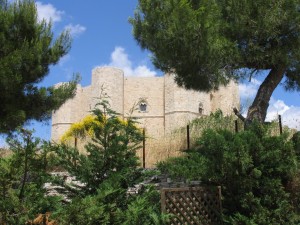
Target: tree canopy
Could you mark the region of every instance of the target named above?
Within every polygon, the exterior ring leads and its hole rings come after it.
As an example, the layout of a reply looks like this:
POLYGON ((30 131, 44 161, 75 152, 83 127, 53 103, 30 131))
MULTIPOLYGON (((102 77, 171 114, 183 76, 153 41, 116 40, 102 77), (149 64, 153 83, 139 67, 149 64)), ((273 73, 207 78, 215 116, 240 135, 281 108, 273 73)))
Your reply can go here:
POLYGON ((31 0, 25 0, 9 3, 5 0, 0 0, 0 88, 1 92, 0 99, 1 104, 0 117, 0 133, 6 133, 12 131, 17 127, 32 119, 40 121, 47 119, 51 116, 52 110, 55 110, 69 98, 74 95, 78 78, 57 88, 51 87, 41 87, 38 85, 49 72, 49 67, 56 64, 63 56, 67 54, 71 46, 71 38, 68 32, 64 32, 54 39, 51 24, 43 20, 39 22, 35 2, 31 0))
POLYGON ((264 122, 271 95, 280 82, 284 80, 284 87, 288 90, 300 90, 300 78, 299 74, 300 68, 300 34, 300 0, 259 0, 255 1, 245 0, 168 0, 164 1, 156 0, 140 0, 133 18, 130 18, 130 22, 133 26, 134 37, 142 48, 150 50, 153 54, 153 61, 156 67, 166 72, 175 72, 175 79, 178 84, 187 88, 204 91, 210 91, 228 83, 230 79, 242 79, 247 77, 251 79, 254 75, 259 75, 262 70, 268 70, 268 75, 262 83, 254 100, 248 111, 247 120, 255 119, 264 122))

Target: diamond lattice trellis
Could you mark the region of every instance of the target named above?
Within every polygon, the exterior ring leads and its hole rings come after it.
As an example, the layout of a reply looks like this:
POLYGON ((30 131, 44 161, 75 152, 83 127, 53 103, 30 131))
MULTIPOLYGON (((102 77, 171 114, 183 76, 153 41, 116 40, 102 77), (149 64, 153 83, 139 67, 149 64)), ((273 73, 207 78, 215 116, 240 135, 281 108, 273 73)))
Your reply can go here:
POLYGON ((217 224, 221 224, 221 189, 218 185, 218 187, 194 187, 172 188, 161 188, 161 199, 162 211, 166 213, 170 213, 174 215, 170 223, 172 225, 191 224, 202 225, 217 224))

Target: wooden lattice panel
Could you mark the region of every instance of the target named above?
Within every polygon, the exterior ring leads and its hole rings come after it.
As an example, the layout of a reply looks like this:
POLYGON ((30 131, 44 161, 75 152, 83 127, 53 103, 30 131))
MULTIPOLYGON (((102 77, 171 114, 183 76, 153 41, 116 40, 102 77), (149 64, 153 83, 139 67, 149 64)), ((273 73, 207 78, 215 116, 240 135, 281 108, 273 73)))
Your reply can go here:
POLYGON ((165 213, 169 213, 174 215, 171 220, 170 225, 178 225, 185 224, 190 225, 194 224, 199 225, 221 224, 221 187, 185 187, 183 188, 161 188, 161 201, 162 211, 165 213))

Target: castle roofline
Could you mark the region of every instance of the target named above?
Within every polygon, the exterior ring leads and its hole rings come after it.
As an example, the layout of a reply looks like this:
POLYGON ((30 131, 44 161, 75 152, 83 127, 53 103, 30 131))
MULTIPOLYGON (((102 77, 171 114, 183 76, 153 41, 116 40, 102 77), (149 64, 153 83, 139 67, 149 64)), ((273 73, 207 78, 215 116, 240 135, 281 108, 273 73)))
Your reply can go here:
POLYGON ((98 66, 92 69, 92 73, 93 73, 100 70, 117 70, 121 72, 122 72, 123 76, 124 75, 124 71, 121 69, 117 67, 111 66, 98 66))

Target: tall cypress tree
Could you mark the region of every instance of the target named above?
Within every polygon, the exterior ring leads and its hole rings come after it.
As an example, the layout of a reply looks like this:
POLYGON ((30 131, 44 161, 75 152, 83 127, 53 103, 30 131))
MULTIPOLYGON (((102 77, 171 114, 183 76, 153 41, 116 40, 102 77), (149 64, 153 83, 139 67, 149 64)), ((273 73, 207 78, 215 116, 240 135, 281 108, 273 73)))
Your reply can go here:
POLYGON ((73 96, 76 88, 78 78, 57 88, 51 87, 39 87, 38 85, 49 72, 49 67, 56 64, 63 56, 67 54, 71 46, 71 39, 68 32, 64 32, 54 40, 51 28, 51 24, 44 20, 40 22, 38 18, 36 6, 34 0, 22 0, 9 3, 5 0, 0 0, 0 88, 1 92, 0 99, 0 133, 7 133, 14 130, 18 126, 22 125, 27 121, 33 119, 40 121, 47 119, 51 116, 52 110, 58 109, 67 99, 73 96))

